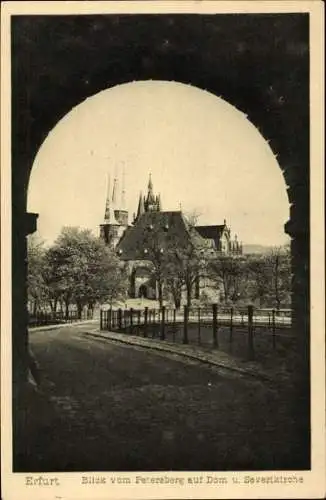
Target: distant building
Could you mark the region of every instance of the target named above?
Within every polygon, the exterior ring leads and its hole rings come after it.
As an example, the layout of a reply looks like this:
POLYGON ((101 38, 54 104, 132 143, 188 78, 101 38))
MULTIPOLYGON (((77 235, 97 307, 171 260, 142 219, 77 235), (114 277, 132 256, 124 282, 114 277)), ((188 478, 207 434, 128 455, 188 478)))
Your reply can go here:
MULTIPOLYGON (((242 255, 242 244, 238 242, 237 237, 231 239, 231 232, 225 221, 221 225, 199 226, 191 226, 181 211, 164 211, 162 207, 161 196, 154 194, 152 179, 150 175, 148 183, 146 197, 140 192, 137 212, 133 217, 132 224, 128 223, 128 212, 125 206, 125 189, 123 181, 120 199, 118 201, 118 180, 114 179, 112 194, 109 186, 107 197, 104 222, 100 226, 100 236, 108 245, 114 249, 122 260, 127 263, 130 277, 130 297, 138 297, 157 298, 158 294, 157 283, 153 271, 153 264, 151 256, 155 251, 163 255, 171 246, 183 249, 191 247, 205 258, 219 254, 242 255), (153 248, 155 240, 157 248, 153 248)), ((198 298, 200 284, 196 283, 196 294, 198 298)))

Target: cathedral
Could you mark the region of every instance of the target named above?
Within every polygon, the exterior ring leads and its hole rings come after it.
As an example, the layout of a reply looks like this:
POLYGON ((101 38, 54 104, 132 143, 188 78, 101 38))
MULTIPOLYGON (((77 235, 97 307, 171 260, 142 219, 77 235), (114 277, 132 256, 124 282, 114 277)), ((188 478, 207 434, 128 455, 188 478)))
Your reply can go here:
MULTIPOLYGON (((162 256, 172 248, 192 248, 205 258, 219 254, 242 255, 242 245, 237 239, 237 235, 233 240, 225 219, 222 225, 212 225, 194 226, 189 223, 181 210, 175 211, 163 211, 160 194, 154 194, 153 182, 150 174, 146 196, 140 192, 137 213, 133 213, 133 220, 129 224, 129 216, 125 200, 125 187, 123 178, 121 193, 118 192, 118 181, 115 177, 112 188, 108 185, 104 222, 100 225, 100 236, 117 254, 127 265, 130 278, 129 297, 143 297, 154 299, 158 297, 158 284, 153 272, 153 259, 162 256)), ((195 295, 198 299, 200 286, 197 282, 195 295)))

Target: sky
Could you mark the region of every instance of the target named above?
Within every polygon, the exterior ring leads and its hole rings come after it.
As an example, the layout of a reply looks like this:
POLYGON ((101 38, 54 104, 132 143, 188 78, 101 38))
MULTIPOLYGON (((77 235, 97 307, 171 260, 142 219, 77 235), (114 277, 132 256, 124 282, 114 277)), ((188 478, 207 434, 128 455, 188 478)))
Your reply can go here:
POLYGON ((123 170, 125 180, 126 200, 130 223, 137 208, 139 192, 146 194, 149 175, 151 173, 155 193, 161 193, 162 210, 181 210, 200 214, 198 224, 222 224, 225 218, 232 232, 245 244, 278 245, 288 242, 283 228, 289 217, 289 206, 284 179, 276 159, 268 143, 244 114, 226 101, 198 88, 175 82, 151 81, 137 81, 107 89, 87 99, 71 110, 52 130, 38 152, 32 170, 28 194, 28 211, 39 213, 38 236, 49 245, 54 241, 63 226, 78 226, 91 229, 95 234, 99 234, 99 224, 103 222, 108 179, 117 177, 121 187, 123 170))

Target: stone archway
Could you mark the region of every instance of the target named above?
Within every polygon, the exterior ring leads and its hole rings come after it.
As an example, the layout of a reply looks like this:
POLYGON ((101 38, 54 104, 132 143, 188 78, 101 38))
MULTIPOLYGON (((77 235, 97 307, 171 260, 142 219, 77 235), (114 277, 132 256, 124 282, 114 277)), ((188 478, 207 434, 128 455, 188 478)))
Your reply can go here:
POLYGON ((156 286, 154 276, 153 278, 151 263, 141 262, 137 262, 139 263, 134 263, 134 267, 131 276, 131 287, 133 291, 132 297, 138 298, 155 299, 156 297, 156 286))
MULTIPOLYGON (((27 377, 26 252, 26 235, 35 230, 37 214, 26 214, 26 198, 30 171, 36 154, 48 133, 62 117, 81 101, 105 88, 136 79, 150 79, 173 80, 191 84, 223 98, 245 113, 267 139, 278 158, 287 186, 291 206, 290 219, 284 228, 291 238, 293 280, 292 287, 293 325, 298 337, 298 378, 297 411, 302 413, 302 428, 304 445, 308 448, 309 408, 309 217, 309 99, 308 14, 213 16, 171 15, 154 16, 63 16, 55 19, 51 16, 17 16, 12 21, 12 230, 13 237, 12 252, 13 295, 12 299, 13 381, 16 417, 24 410, 23 388, 27 377), (246 34, 253 32, 260 35, 258 44, 246 34), (137 27, 137 33, 132 28, 133 22, 137 27), (29 69, 33 60, 33 72, 29 69)), ((13 428, 20 429, 18 420, 13 428)))
POLYGON ((146 285, 144 284, 143 284, 139 287, 138 294, 139 298, 143 298, 147 299, 148 297, 148 290, 146 285))

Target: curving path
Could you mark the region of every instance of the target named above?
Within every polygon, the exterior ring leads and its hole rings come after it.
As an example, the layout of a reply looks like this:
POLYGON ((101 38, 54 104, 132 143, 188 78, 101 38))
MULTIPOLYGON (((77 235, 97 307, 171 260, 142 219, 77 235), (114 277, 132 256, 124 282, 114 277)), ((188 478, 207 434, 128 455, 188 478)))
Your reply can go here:
POLYGON ((295 425, 290 413, 287 394, 273 391, 259 382, 222 376, 216 368, 207 367, 174 355, 167 355, 86 336, 90 325, 77 325, 46 332, 33 332, 30 336, 32 350, 42 369, 45 382, 43 391, 53 406, 35 404, 31 409, 31 418, 34 422, 34 432, 30 433, 27 451, 19 460, 18 470, 40 471, 189 470, 283 469, 298 468, 300 459, 296 445, 295 425))

